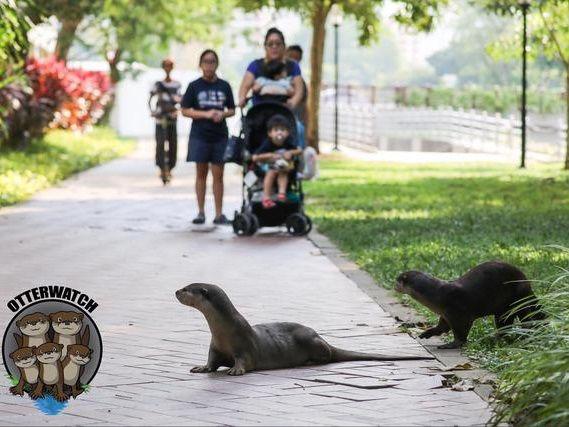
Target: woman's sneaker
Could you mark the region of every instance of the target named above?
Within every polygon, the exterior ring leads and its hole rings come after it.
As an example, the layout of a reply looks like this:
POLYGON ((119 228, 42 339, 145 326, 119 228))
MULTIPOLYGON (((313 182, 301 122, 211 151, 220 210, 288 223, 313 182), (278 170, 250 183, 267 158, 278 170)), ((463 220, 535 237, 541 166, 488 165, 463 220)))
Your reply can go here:
POLYGON ((192 221, 193 224, 204 224, 205 222, 205 214, 201 213, 199 213, 192 221))
POLYGON ((219 225, 229 225, 233 223, 223 214, 219 215, 221 216, 216 217, 213 221, 214 224, 219 225))

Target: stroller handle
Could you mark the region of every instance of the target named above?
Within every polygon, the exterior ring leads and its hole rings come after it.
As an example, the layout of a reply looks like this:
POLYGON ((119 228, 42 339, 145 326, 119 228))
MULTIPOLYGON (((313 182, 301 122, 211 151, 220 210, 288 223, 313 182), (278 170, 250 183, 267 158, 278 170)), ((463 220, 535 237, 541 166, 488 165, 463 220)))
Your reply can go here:
POLYGON ((243 106, 239 106, 241 114, 243 115, 243 111, 247 105, 253 98, 253 96, 247 96, 245 98, 243 106))

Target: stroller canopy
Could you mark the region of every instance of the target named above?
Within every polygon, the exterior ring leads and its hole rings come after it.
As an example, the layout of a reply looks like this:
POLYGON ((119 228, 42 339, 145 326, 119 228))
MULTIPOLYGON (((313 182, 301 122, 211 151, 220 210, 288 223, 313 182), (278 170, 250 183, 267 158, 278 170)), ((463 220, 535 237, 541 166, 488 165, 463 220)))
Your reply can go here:
POLYGON ((264 101, 258 103, 249 109, 243 119, 243 126, 245 142, 245 146, 249 152, 254 152, 262 143, 267 137, 267 130, 266 125, 269 118, 278 113, 288 119, 292 139, 297 143, 297 135, 296 120, 294 114, 286 104, 270 101, 264 101))

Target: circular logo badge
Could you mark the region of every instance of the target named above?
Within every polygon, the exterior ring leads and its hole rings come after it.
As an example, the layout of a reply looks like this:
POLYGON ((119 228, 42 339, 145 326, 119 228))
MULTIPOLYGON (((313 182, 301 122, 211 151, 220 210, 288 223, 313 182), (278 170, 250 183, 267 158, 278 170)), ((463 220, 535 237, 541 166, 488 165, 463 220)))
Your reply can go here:
POLYGON ((101 335, 96 325, 87 312, 73 303, 54 299, 49 299, 36 302, 25 307, 10 322, 4 334, 2 349, 4 364, 12 382, 11 393, 22 396, 28 395, 39 401, 64 403, 71 397, 75 398, 87 391, 89 384, 95 376, 101 363, 103 349, 101 335))

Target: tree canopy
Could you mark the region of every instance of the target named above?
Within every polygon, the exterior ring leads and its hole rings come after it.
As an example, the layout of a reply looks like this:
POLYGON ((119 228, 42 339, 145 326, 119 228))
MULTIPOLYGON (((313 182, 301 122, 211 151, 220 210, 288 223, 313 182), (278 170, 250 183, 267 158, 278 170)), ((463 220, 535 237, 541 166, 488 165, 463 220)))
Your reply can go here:
POLYGON ((4 86, 19 75, 29 48, 29 43, 27 37, 27 32, 31 25, 30 19, 18 8, 13 0, 0 0, 0 14, 2 18, 0 21, 0 88, 4 86))
MULTIPOLYGON (((312 29, 312 36, 310 52, 311 69, 308 102, 308 110, 309 114, 307 130, 307 141, 312 146, 318 149, 318 139, 320 90, 322 81, 322 70, 326 31, 326 21, 334 5, 345 15, 351 17, 357 22, 359 43, 364 45, 377 40, 380 28, 380 17, 377 9, 385 4, 384 0, 316 0, 312 1, 298 0, 236 0, 236 4, 247 11, 256 10, 263 7, 273 7, 277 9, 288 9, 300 14, 304 19, 310 22, 312 29)), ((442 8, 447 5, 449 0, 394 0, 397 9, 393 16, 396 21, 405 26, 421 31, 428 31, 432 29, 442 8)))
POLYGON ((79 39, 83 45, 90 47, 107 59, 111 68, 111 77, 116 83, 121 77, 118 67, 120 60, 128 64, 145 58, 150 53, 166 49, 172 41, 186 42, 190 39, 213 40, 216 36, 215 28, 223 23, 231 14, 232 2, 225 0, 154 0, 150 2, 142 2, 135 0, 44 0, 40 8, 29 12, 33 17, 35 22, 39 22, 46 17, 55 16, 61 24, 56 47, 56 55, 62 59, 67 59, 72 44, 79 39), (77 29, 84 24, 89 36, 77 35, 77 29))

